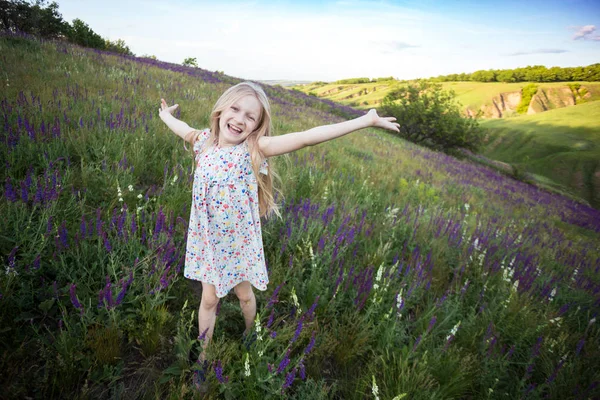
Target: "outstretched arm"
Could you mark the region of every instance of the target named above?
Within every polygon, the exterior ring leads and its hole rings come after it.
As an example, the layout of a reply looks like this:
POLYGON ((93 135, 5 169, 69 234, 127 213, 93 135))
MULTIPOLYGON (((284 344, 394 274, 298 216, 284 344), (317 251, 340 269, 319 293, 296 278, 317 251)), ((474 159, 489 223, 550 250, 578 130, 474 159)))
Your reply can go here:
POLYGON ((319 126, 302 132, 296 132, 278 136, 266 137, 262 137, 259 141, 259 148, 266 158, 292 152, 308 146, 312 146, 323 142, 337 138, 357 130, 369 127, 378 127, 399 132, 399 124, 394 122, 397 119, 393 117, 379 117, 375 109, 371 109, 366 115, 347 121, 335 124, 319 126))
POLYGON ((164 123, 176 134, 186 141, 191 143, 193 136, 193 134, 196 130, 192 128, 186 123, 175 118, 172 114, 178 106, 178 104, 168 107, 164 99, 161 99, 161 107, 159 110, 159 116, 164 123))

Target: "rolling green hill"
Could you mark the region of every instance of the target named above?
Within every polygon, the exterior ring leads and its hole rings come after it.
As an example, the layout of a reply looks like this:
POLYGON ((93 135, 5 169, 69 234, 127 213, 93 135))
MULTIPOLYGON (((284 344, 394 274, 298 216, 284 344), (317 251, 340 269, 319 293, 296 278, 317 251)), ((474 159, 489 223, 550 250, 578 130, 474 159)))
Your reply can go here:
POLYGON ((557 109, 534 115, 527 115, 504 119, 484 120, 481 125, 488 130, 487 144, 483 151, 484 155, 493 159, 517 165, 531 173, 543 176, 570 189, 573 193, 586 199, 595 207, 600 207, 600 100, 571 107, 557 109))
MULTIPOLYGON (((346 105, 362 109, 366 109, 379 106, 386 95, 396 87, 400 86, 404 83, 393 81, 389 81, 355 84, 313 83, 305 85, 292 86, 297 90, 346 105)), ((450 82, 445 82, 441 84, 445 90, 453 90, 457 95, 456 99, 463 106, 465 110, 470 109, 474 114, 481 109, 486 117, 494 117, 494 101, 499 102, 498 98, 501 94, 518 92, 529 83, 525 82, 515 83, 450 82)), ((587 101, 592 101, 600 98, 600 83, 590 82, 569 82, 567 83, 541 83, 537 84, 540 90, 565 90, 558 95, 566 97, 572 96, 568 84, 580 84, 584 89, 584 95, 574 99, 578 104, 587 101)))

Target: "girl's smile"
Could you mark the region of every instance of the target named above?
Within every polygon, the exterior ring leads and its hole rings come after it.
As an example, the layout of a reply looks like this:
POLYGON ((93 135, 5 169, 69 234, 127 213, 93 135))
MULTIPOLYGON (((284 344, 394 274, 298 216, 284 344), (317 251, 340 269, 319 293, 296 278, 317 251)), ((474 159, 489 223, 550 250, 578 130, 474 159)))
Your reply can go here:
POLYGON ((219 147, 228 147, 236 145, 242 142, 254 131, 258 124, 262 110, 261 105, 257 98, 251 95, 246 95, 233 103, 221 113, 219 120, 220 135, 219 136, 219 147))

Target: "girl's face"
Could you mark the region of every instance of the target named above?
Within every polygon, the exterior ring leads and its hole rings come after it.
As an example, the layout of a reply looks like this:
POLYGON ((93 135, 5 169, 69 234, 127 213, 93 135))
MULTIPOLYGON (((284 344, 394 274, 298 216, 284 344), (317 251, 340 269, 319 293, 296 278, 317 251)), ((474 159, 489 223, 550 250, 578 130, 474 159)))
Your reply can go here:
POLYGON ((220 135, 219 136, 219 147, 228 147, 236 145, 243 142, 256 128, 260 120, 262 108, 261 104, 255 96, 251 95, 247 95, 234 102, 226 109, 222 111, 219 120, 220 135))

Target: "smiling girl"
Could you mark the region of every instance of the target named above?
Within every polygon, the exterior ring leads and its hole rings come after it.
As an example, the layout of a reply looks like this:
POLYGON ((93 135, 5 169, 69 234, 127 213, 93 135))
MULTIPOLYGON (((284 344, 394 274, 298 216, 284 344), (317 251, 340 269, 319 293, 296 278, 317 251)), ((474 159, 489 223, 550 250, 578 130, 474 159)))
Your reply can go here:
MULTIPOLYGON (((279 213, 273 195, 273 173, 267 159, 334 139, 363 128, 378 127, 399 132, 399 126, 393 117, 379 117, 374 109, 361 117, 340 123, 316 127, 306 131, 273 136, 269 101, 261 87, 251 82, 243 82, 230 88, 218 99, 211 113, 210 129, 196 130, 171 115, 178 105, 169 106, 161 99, 160 117, 172 131, 194 147, 196 167, 194 175, 193 195, 188 232, 184 276, 202 282, 202 295, 198 315, 199 331, 204 341, 199 361, 205 363, 205 349, 213 334, 218 303, 232 288, 238 298, 245 322, 244 336, 250 332, 256 313, 256 301, 252 287, 265 291, 269 282, 264 257, 260 217, 279 213)), ((197 385, 201 385, 205 378, 202 373, 196 376, 197 385)))

